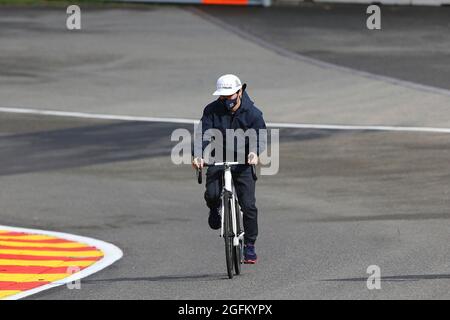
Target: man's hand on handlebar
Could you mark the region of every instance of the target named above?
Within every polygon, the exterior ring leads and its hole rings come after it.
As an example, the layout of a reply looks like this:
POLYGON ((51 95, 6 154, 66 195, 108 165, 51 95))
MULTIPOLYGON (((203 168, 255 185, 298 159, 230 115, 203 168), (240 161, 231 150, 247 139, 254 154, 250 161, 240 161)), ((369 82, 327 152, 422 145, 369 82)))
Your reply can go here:
POLYGON ((257 155, 255 154, 257 153, 251 152, 248 155, 248 164, 252 165, 256 165, 258 164, 258 160, 259 160, 257 155))
POLYGON ((193 169, 202 169, 204 166, 204 159, 197 157, 192 160, 192 165, 193 169))

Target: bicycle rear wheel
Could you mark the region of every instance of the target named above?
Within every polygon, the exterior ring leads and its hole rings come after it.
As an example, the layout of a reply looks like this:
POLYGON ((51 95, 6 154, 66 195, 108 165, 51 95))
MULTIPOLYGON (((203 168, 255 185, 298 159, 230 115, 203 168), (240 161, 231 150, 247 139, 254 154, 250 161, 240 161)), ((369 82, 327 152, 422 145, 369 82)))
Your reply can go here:
POLYGON ((233 233, 232 228, 231 201, 230 195, 227 193, 225 193, 224 198, 224 233, 223 233, 225 245, 225 249, 226 263, 228 276, 231 280, 233 277, 233 233))

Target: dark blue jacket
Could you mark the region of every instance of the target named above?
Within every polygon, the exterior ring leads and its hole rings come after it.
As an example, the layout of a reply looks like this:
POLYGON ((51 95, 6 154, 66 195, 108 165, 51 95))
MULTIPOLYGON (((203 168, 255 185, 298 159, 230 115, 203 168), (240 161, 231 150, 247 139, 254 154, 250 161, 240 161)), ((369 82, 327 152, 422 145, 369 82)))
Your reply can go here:
MULTIPOLYGON (((231 113, 219 99, 212 102, 204 108, 203 115, 201 119, 202 129, 202 136, 204 135, 205 131, 212 128, 219 129, 222 133, 224 145, 223 153, 224 159, 226 156, 226 152, 225 148, 226 144, 226 129, 241 129, 245 131, 250 128, 255 129, 258 135, 258 142, 256 150, 249 150, 249 144, 247 140, 245 146, 245 160, 249 152, 254 152, 258 155, 263 152, 266 146, 264 137, 259 138, 259 129, 266 129, 266 125, 262 113, 255 105, 246 92, 244 90, 242 97, 241 105, 235 113, 231 113)), ((208 141, 203 141, 202 146, 202 155, 205 148, 209 143, 208 141)), ((193 155, 200 156, 200 150, 193 150, 193 155)), ((233 157, 236 159, 236 152, 233 157)))

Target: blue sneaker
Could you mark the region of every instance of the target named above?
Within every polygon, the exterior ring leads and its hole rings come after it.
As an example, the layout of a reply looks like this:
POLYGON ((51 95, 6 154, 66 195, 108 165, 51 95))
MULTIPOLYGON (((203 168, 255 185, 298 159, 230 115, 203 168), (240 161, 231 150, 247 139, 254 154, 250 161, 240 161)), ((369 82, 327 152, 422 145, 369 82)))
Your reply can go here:
POLYGON ((210 228, 214 230, 217 230, 221 228, 221 217, 218 209, 217 208, 215 209, 210 210, 208 221, 210 228))
POLYGON ((246 244, 244 247, 244 263, 247 264, 256 264, 257 260, 257 256, 255 250, 255 245, 253 244, 246 244))

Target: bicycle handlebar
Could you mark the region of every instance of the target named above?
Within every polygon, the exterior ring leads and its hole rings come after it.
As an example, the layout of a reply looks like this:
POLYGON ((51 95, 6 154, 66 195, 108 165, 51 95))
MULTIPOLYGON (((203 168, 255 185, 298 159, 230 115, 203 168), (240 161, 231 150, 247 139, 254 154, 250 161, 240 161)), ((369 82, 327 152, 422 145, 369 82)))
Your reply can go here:
POLYGON ((256 165, 252 164, 254 165, 251 165, 252 171, 252 175, 255 181, 258 179, 256 169, 256 165))
POLYGON ((202 184, 202 170, 203 169, 199 168, 195 171, 197 171, 197 176, 198 184, 202 184))
MULTIPOLYGON (((207 167, 222 166, 227 165, 229 166, 234 165, 238 165, 243 163, 235 162, 218 162, 216 163, 209 164, 205 163, 204 162, 203 167, 207 167)), ((203 169, 199 168, 197 170, 197 178, 198 184, 202 184, 202 170, 203 169)), ((258 179, 256 171, 256 167, 253 163, 253 165, 251 165, 252 173, 252 175, 255 181, 258 179)))
POLYGON ((223 166, 227 165, 229 166, 243 164, 245 163, 233 162, 215 162, 217 163, 212 163, 210 164, 204 163, 204 167, 223 166))

